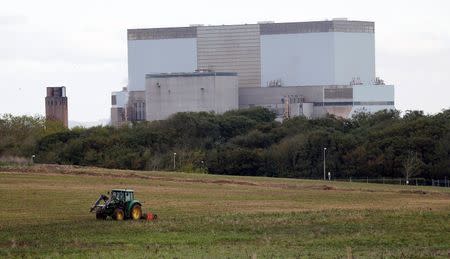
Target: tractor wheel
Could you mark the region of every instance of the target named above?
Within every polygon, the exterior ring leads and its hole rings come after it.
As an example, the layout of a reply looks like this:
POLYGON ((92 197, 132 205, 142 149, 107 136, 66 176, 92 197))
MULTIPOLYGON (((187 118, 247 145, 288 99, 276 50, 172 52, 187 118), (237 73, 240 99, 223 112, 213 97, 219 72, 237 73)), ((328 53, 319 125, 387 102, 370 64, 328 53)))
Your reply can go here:
POLYGON ((141 206, 136 204, 132 207, 130 215, 132 220, 138 220, 142 217, 142 213, 141 206))
POLYGON ((105 214, 101 213, 96 213, 96 219, 101 220, 105 220, 107 217, 105 214))
POLYGON ((124 220, 124 211, 120 208, 116 208, 114 212, 113 217, 114 220, 118 220, 119 221, 124 220))

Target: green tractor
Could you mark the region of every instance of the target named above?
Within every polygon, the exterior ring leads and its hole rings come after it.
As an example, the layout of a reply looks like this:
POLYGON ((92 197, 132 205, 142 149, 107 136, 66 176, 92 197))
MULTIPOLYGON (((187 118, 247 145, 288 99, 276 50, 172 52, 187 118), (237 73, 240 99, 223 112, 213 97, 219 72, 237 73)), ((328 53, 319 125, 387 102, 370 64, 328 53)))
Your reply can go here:
POLYGON ((110 197, 102 194, 92 206, 90 212, 96 212, 96 218, 104 220, 110 217, 115 220, 122 220, 127 219, 138 220, 144 217, 143 215, 140 202, 134 199, 134 191, 125 189, 112 189, 110 197), (103 204, 101 204, 103 200, 103 204))

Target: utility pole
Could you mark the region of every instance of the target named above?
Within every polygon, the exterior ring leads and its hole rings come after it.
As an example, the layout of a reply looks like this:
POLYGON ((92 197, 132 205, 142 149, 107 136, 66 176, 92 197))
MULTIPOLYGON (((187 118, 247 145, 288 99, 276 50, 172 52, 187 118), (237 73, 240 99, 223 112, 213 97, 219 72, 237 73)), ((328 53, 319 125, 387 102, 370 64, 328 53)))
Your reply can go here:
POLYGON ((175 171, 176 167, 176 157, 177 153, 173 153, 173 168, 175 171))
POLYGON ((326 180, 326 152, 327 148, 325 148, 327 147, 323 148, 323 180, 326 180))

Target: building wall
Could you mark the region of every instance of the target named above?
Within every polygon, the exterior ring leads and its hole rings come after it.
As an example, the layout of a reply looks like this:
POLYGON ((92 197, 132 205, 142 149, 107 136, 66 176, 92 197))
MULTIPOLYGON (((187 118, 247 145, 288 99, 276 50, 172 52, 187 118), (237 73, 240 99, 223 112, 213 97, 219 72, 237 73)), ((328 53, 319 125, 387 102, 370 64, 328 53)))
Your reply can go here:
POLYGON ((261 61, 262 87, 267 86, 270 81, 281 79, 283 86, 318 85, 330 85, 334 83, 334 58, 333 33, 301 33, 299 34, 283 34, 261 35, 261 61))
POLYGON ((373 84, 375 77, 375 38, 374 33, 358 33, 336 32, 333 33, 334 41, 334 84, 349 84, 353 78, 359 77, 361 83, 367 85, 373 84))
POLYGON ((324 85, 342 85, 349 84, 352 79, 359 77, 362 83, 368 84, 372 83, 375 78, 375 46, 373 33, 327 32, 322 32, 318 33, 277 34, 265 35, 261 35, 261 61, 262 87, 267 86, 270 81, 281 80, 283 86, 324 85))
POLYGON ((111 107, 111 126, 115 127, 119 127, 124 125, 127 123, 126 118, 125 108, 121 107, 111 107))
POLYGON ((118 91, 112 92, 112 103, 111 102, 112 107, 119 107, 123 108, 126 107, 128 100, 128 91, 126 90, 122 90, 124 91, 118 91), (114 99, 115 101, 114 103, 113 101, 114 99))
POLYGON ((238 73, 239 87, 260 87, 261 70, 260 57, 260 40, 259 25, 229 25, 227 26, 201 26, 197 28, 197 42, 198 64, 198 69, 210 69, 216 71, 221 71, 234 72, 238 73))
POLYGON ((165 75, 148 75, 146 79, 146 105, 147 103, 146 116, 148 121, 167 119, 173 113, 190 111, 197 112, 201 111, 221 113, 238 108, 238 81, 236 73, 189 73, 191 74, 165 75))
POLYGON ((350 116, 358 112, 366 112, 373 113, 381 110, 388 109, 395 109, 395 89, 393 85, 362 85, 360 86, 353 86, 353 93, 354 97, 353 100, 354 104, 350 116))
POLYGON ((130 91, 128 94, 128 99, 126 111, 128 121, 145 121, 146 119, 146 100, 145 91, 130 91))
POLYGON ((197 68, 197 38, 175 38, 171 39, 137 39, 128 40, 128 78, 129 80, 128 91, 139 91, 145 89, 145 75, 153 73, 186 72, 195 71, 197 68))

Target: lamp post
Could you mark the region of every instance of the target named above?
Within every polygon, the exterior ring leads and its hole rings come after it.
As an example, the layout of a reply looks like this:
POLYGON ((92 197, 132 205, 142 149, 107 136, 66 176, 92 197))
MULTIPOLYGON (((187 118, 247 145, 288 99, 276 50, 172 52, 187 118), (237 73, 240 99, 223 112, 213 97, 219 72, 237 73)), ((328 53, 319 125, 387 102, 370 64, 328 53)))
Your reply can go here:
POLYGON ((175 171, 176 167, 176 157, 177 153, 173 153, 173 168, 175 171))
POLYGON ((327 147, 323 148, 323 180, 326 180, 326 152, 327 148, 325 148, 327 147))

